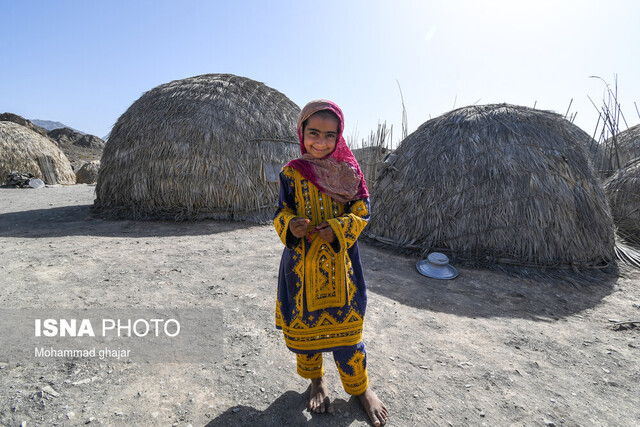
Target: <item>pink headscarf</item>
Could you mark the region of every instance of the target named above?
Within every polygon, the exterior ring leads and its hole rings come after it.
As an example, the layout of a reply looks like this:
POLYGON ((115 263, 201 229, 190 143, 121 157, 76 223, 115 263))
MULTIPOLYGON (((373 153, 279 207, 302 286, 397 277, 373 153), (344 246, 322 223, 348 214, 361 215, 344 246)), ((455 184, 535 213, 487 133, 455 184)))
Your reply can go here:
POLYGON ((316 100, 309 103, 302 109, 297 125, 297 132, 299 137, 302 156, 289 162, 287 166, 297 169, 303 177, 310 181, 322 192, 342 203, 369 197, 367 186, 362 172, 356 159, 343 138, 344 124, 344 116, 341 110, 335 103, 325 100, 316 100), (312 114, 324 110, 328 110, 336 114, 339 119, 339 127, 335 149, 331 154, 322 159, 316 159, 306 151, 303 138, 303 124, 312 114))

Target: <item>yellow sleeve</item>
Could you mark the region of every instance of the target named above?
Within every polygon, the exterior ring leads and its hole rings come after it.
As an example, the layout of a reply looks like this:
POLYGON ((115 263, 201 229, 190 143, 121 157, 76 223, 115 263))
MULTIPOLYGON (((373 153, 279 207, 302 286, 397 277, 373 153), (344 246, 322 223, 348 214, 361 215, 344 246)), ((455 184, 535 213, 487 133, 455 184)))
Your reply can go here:
POLYGON ((368 197, 348 203, 344 214, 336 218, 331 219, 327 221, 332 228, 337 238, 339 245, 332 244, 335 251, 339 252, 341 248, 347 250, 356 242, 362 231, 368 222, 370 215, 369 209, 370 205, 368 197))
POLYGON ((280 184, 280 192, 278 206, 274 218, 274 226, 283 244, 287 247, 293 249, 299 244, 301 239, 294 236, 289 229, 289 224, 292 219, 298 217, 296 214, 295 189, 294 178, 291 168, 284 168, 280 174, 279 180, 280 184))

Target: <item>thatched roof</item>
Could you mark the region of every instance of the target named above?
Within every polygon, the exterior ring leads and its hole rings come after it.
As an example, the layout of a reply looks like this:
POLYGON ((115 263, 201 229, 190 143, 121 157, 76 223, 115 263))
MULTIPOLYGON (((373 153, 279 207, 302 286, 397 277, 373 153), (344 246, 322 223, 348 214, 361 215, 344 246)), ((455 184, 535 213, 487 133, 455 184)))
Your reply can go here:
POLYGON ((47 129, 38 126, 29 120, 22 117, 22 116, 12 113, 6 112, 0 115, 0 121, 7 121, 16 123, 26 127, 44 136, 47 136, 47 129))
POLYGON ((619 235, 626 240, 636 244, 640 244, 640 158, 637 158, 605 181, 604 186, 609 202, 614 222, 617 228, 619 235))
POLYGON ((300 109, 283 94, 259 82, 229 74, 208 74, 175 81, 159 86, 144 94, 118 119, 111 132, 103 153, 96 191, 95 208, 134 218, 174 217, 181 219, 202 217, 266 222, 271 220, 278 198, 278 173, 282 165, 299 154, 296 132, 296 122, 300 109))
POLYGON ((459 259, 488 264, 503 263, 525 266, 545 266, 583 268, 603 265, 612 261, 614 250, 613 224, 604 192, 588 160, 583 142, 576 140, 575 135, 580 135, 575 126, 558 114, 513 105, 501 104, 460 108, 426 122, 404 140, 385 165, 372 192, 372 218, 365 232, 370 236, 388 244, 419 251, 424 255, 435 250, 448 253, 459 259))
POLYGON ((68 159, 52 140, 26 127, 11 121, 0 121, 0 182, 4 182, 8 174, 14 170, 23 173, 29 173, 49 184, 61 184, 70 185, 76 183, 75 177, 68 159))
POLYGON ((640 123, 619 133, 615 137, 611 137, 604 142, 604 148, 607 154, 604 163, 607 169, 607 176, 609 176, 619 169, 624 167, 633 160, 640 157, 640 123))

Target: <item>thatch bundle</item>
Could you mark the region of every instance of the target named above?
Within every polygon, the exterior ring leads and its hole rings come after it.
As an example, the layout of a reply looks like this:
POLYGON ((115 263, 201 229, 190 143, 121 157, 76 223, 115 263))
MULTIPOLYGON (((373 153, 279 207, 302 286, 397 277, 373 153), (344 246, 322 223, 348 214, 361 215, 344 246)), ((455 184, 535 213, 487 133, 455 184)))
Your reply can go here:
POLYGON ((424 255, 433 250, 449 253, 458 259, 487 264, 504 263, 522 266, 545 266, 561 268, 585 268, 605 265, 613 260, 614 248, 613 224, 604 192, 587 158, 584 144, 574 137, 579 134, 574 125, 557 114, 518 106, 502 104, 460 108, 426 122, 404 140, 385 165, 373 190, 372 217, 367 232, 369 236, 388 244, 419 251, 424 255))
POLYGON ((638 124, 607 139, 604 144, 607 155, 605 160, 605 164, 609 172, 607 176, 612 174, 619 169, 624 167, 630 162, 637 158, 640 158, 640 124, 638 124))
POLYGON ((118 119, 111 132, 103 153, 96 191, 95 208, 134 218, 173 217, 177 219, 200 218, 270 221, 278 201, 278 172, 287 161, 299 155, 296 133, 296 122, 300 109, 283 94, 259 82, 229 74, 208 74, 163 84, 144 94, 118 119))
POLYGON ((610 205, 614 223, 617 227, 618 233, 624 239, 636 244, 640 244, 640 158, 637 158, 605 181, 604 186, 610 205))
POLYGON ((71 185, 76 183, 75 175, 66 156, 56 145, 53 141, 29 128, 10 121, 0 121, 0 183, 4 182, 9 173, 14 170, 25 173, 29 173, 49 184, 60 184, 71 185))

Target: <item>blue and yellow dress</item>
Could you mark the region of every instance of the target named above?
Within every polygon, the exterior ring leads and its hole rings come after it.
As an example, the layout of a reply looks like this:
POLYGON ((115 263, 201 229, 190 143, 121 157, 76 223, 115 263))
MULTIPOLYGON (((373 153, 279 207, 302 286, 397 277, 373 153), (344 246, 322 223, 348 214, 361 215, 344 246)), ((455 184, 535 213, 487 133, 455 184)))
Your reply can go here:
POLYGON ((298 373, 305 378, 316 378, 324 374, 322 363, 322 352, 333 352, 345 390, 352 394, 361 394, 367 389, 366 354, 362 340, 363 323, 367 300, 366 289, 359 252, 357 239, 369 220, 369 198, 352 201, 344 204, 319 191, 315 185, 303 177, 295 168, 285 167, 280 174, 280 191, 279 204, 274 220, 276 230, 285 246, 280 265, 276 309, 276 327, 282 330, 287 347, 297 354, 298 373), (335 232, 336 239, 330 244, 321 239, 317 232, 309 233, 306 238, 297 238, 289 231, 289 222, 296 217, 310 219, 309 230, 326 220, 335 232))

